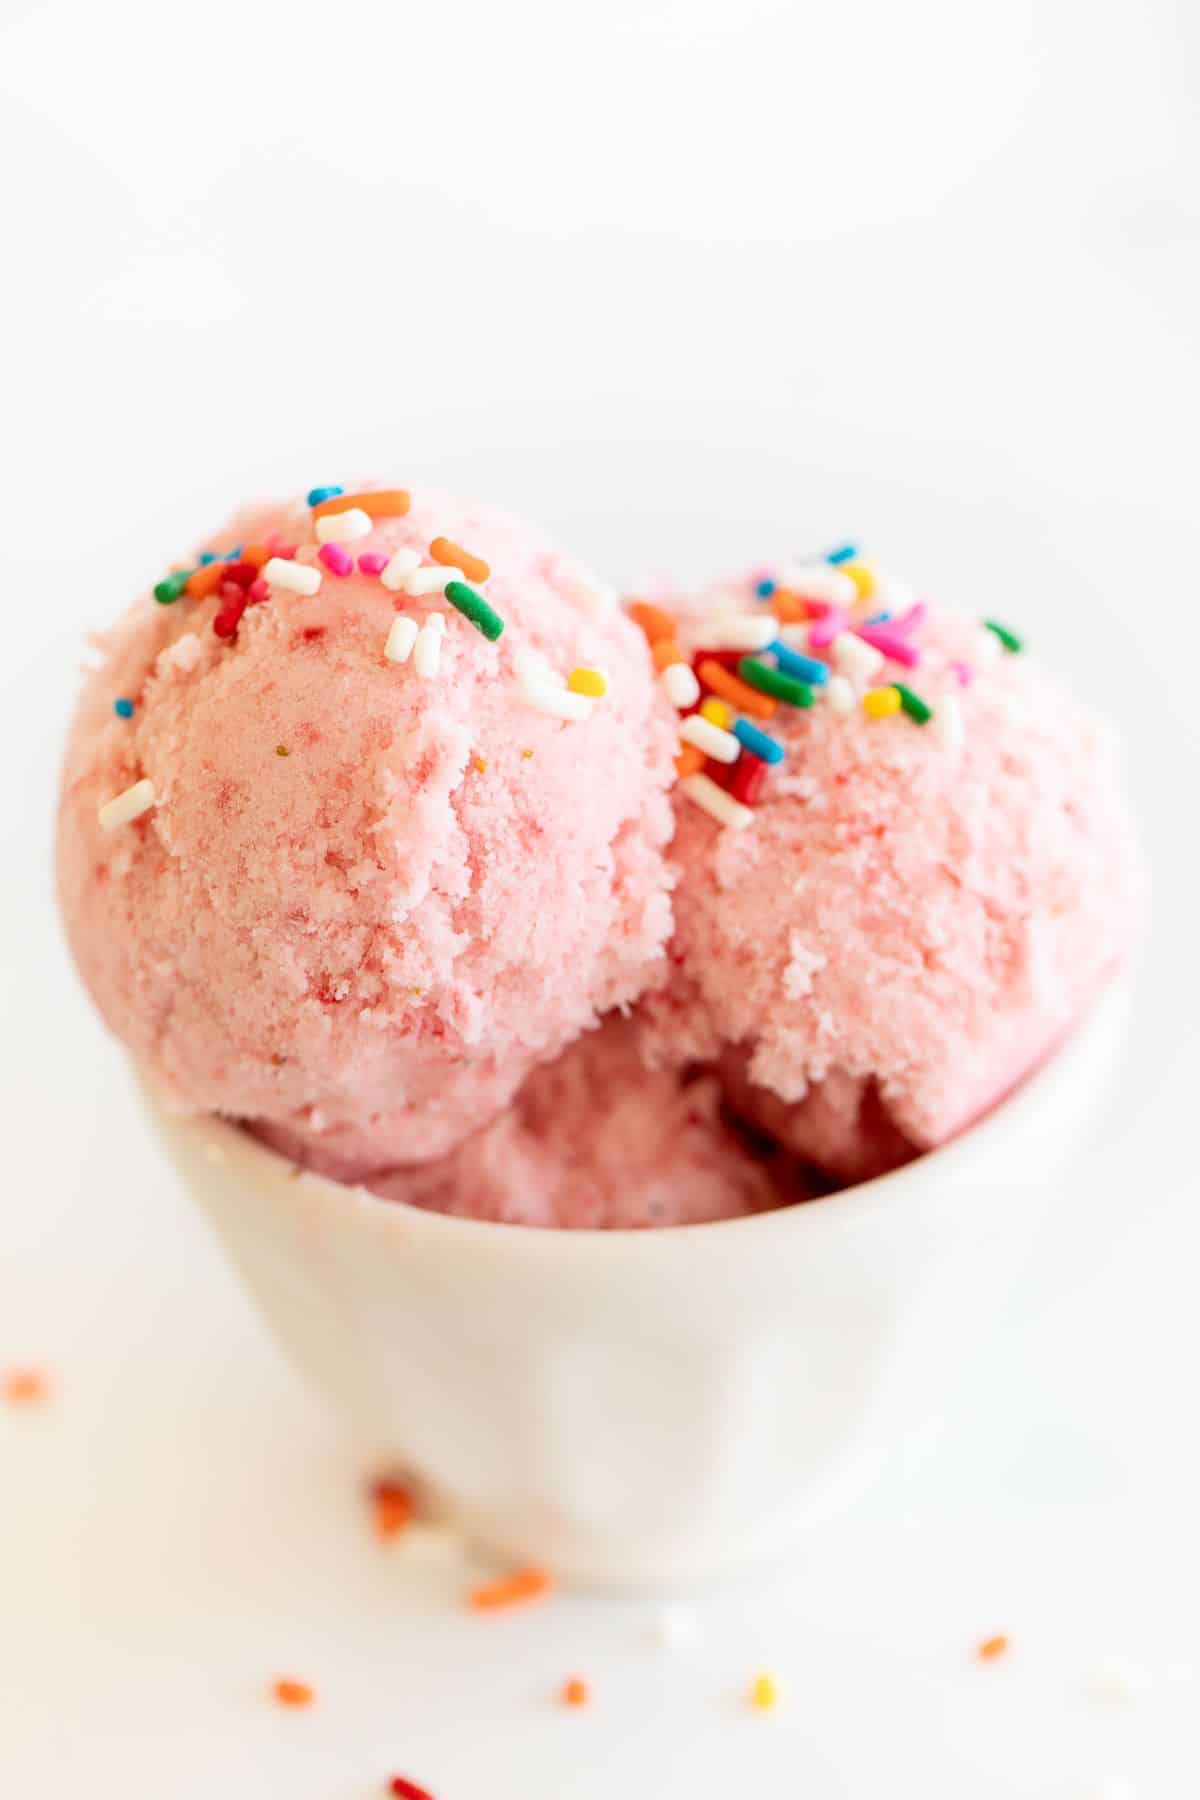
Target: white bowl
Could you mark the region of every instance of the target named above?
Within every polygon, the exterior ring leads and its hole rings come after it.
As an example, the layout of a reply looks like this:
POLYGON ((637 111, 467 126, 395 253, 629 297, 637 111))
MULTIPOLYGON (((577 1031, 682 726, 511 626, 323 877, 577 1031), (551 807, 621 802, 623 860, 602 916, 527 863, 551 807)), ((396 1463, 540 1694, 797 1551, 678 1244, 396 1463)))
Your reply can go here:
POLYGON ((844 1499, 940 1407, 1025 1256, 1053 1174, 1084 1124, 1123 1031, 1125 985, 1113 988, 1055 1056, 1000 1107, 950 1145, 892 1174, 818 1201, 731 1222, 643 1231, 559 1231, 467 1221, 425 1212, 305 1173, 227 1124, 172 1116, 142 1084, 155 1125, 183 1179, 209 1214, 285 1349, 334 1399, 366 1459, 410 1468, 471 1536, 512 1558, 540 1563, 569 1578, 638 1587, 691 1579, 779 1549, 820 1512, 844 1499))

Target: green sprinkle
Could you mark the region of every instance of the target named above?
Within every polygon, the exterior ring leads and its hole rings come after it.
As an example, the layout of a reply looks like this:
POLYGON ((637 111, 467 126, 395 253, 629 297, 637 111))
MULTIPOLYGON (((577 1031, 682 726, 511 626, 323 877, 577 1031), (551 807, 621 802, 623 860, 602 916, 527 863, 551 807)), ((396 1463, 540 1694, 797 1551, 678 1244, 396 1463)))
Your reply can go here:
POLYGON ((923 725, 929 722, 933 715, 933 710, 923 699, 912 690, 900 682, 894 681, 890 684, 900 696, 903 711, 917 723, 923 725))
POLYGON ((490 641, 497 640, 504 630, 504 623, 478 592, 464 582, 450 581, 444 590, 445 598, 490 641))
POLYGON ((184 591, 192 570, 176 570, 156 584, 153 590, 154 596, 157 602, 164 605, 176 602, 184 591))
POLYGON ((1003 625, 991 620, 985 620, 984 624, 999 640, 1004 647, 1011 653, 1020 653, 1024 647, 1023 641, 1019 636, 1003 625))
POLYGON ((739 660, 738 671, 740 678, 758 690, 793 706, 807 708, 814 704, 815 695, 813 687, 807 683, 796 679, 747 655, 739 660))

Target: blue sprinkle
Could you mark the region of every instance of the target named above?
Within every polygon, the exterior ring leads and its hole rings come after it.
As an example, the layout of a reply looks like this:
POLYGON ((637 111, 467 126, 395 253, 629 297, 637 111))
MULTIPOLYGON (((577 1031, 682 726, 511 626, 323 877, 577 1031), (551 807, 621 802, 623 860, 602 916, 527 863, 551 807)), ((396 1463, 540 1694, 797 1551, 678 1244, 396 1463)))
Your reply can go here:
POLYGON ((342 495, 346 491, 341 486, 333 485, 313 487, 307 494, 307 504, 312 508, 328 500, 342 495))
POLYGON ((830 564, 836 566, 843 563, 855 560, 858 554, 858 547, 851 543, 846 543, 826 553, 825 560, 830 564))
POLYGON ((779 669, 791 677, 813 685, 825 685, 829 679, 829 670, 826 664, 816 659, 796 652, 777 639, 767 648, 775 656, 779 669))
POLYGON ((216 553, 209 550, 205 550, 199 554, 198 563, 201 566, 206 566, 218 560, 216 553))
POLYGON ((122 697, 116 699, 113 704, 115 714, 125 720, 133 716, 134 704, 130 699, 122 697))
POLYGON ((733 728, 734 734, 745 750, 758 759, 769 764, 777 764, 784 759, 784 746, 775 738, 744 719, 738 719, 733 728))
POLYGON ((865 621, 869 625, 875 625, 888 622, 893 615, 888 611, 884 610, 873 615, 865 621))
POLYGON ((777 583, 770 579, 765 579, 757 583, 755 592, 758 598, 766 600, 773 596, 777 588, 777 583))
POLYGON ((237 546, 224 554, 223 560, 227 562, 238 562, 242 556, 243 546, 237 546))

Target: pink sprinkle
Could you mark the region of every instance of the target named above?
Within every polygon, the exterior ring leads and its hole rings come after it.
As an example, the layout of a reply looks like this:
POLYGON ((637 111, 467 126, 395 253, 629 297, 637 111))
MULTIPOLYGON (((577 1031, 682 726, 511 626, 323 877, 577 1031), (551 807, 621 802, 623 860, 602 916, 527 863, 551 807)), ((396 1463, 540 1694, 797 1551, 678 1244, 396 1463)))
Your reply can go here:
POLYGON ((809 633, 809 644, 811 649, 823 649, 828 647, 837 637, 850 628, 850 617, 846 609, 838 606, 830 606, 828 611, 811 626, 809 633))
POLYGON ((916 602, 902 614, 888 621, 889 629, 908 635, 923 623, 928 610, 925 602, 916 602))
POLYGON ((340 543, 331 542, 322 545, 318 553, 318 560, 335 575, 345 577, 353 572, 355 564, 353 555, 340 543))
POLYGON ((962 661, 955 661, 950 664, 951 669, 956 676, 961 686, 965 688, 970 685, 974 678, 974 670, 970 665, 962 661))
POLYGON ((247 591, 247 598, 249 603, 261 603, 267 599, 270 591, 269 584, 265 578, 259 577, 252 582, 247 591))
POLYGON ((371 576, 379 576, 387 566, 389 559, 388 555, 375 552, 369 552, 358 556, 358 567, 361 573, 371 576))
POLYGON ((904 636, 896 633, 890 624, 873 626, 864 624, 854 628, 856 635, 879 651, 890 660, 910 668, 918 666, 921 660, 920 652, 910 644, 904 636))
POLYGON ((291 545, 281 545, 277 544, 272 550, 272 555, 284 560, 291 560, 295 559, 297 546, 291 545))

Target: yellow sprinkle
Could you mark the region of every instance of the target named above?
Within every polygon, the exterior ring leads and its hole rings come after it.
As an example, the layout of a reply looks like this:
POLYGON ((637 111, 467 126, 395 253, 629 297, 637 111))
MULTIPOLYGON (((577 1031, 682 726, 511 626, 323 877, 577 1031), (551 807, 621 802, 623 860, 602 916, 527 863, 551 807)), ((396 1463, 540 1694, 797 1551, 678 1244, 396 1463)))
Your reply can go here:
POLYGON ((867 691, 863 696, 862 703, 864 711, 872 718, 883 718, 896 714, 901 710, 902 702, 900 694, 895 687, 886 686, 867 691))
POLYGON ((487 766, 486 758, 480 757, 476 757, 473 765, 476 771, 482 773, 486 772, 487 766))
POLYGON ((290 752, 287 746, 283 744, 276 745, 276 752, 277 756, 284 757, 288 756, 290 752))
POLYGON ((585 667, 577 667, 571 671, 568 680, 568 691, 595 698, 602 698, 607 693, 607 683, 603 674, 597 669, 585 667))
POLYGON ((875 578, 868 566, 858 563, 848 562, 841 565, 839 572, 847 576, 854 582, 859 600, 869 599, 875 592, 875 578))
POLYGON ((416 997, 422 996, 425 990, 422 986, 411 986, 409 989, 410 994, 416 997))
POLYGON ((760 1673, 755 1679, 750 1690, 750 1703, 756 1710, 767 1711, 771 1710, 777 1705, 779 1698, 779 1690, 773 1677, 767 1673, 760 1673))
POLYGON ((700 709, 701 716, 716 726, 726 730, 730 728, 733 717, 731 708, 723 701, 710 695, 702 703, 700 709))
POLYGON ((530 759, 534 756, 534 752, 532 748, 523 748, 521 754, 523 759, 530 759))

